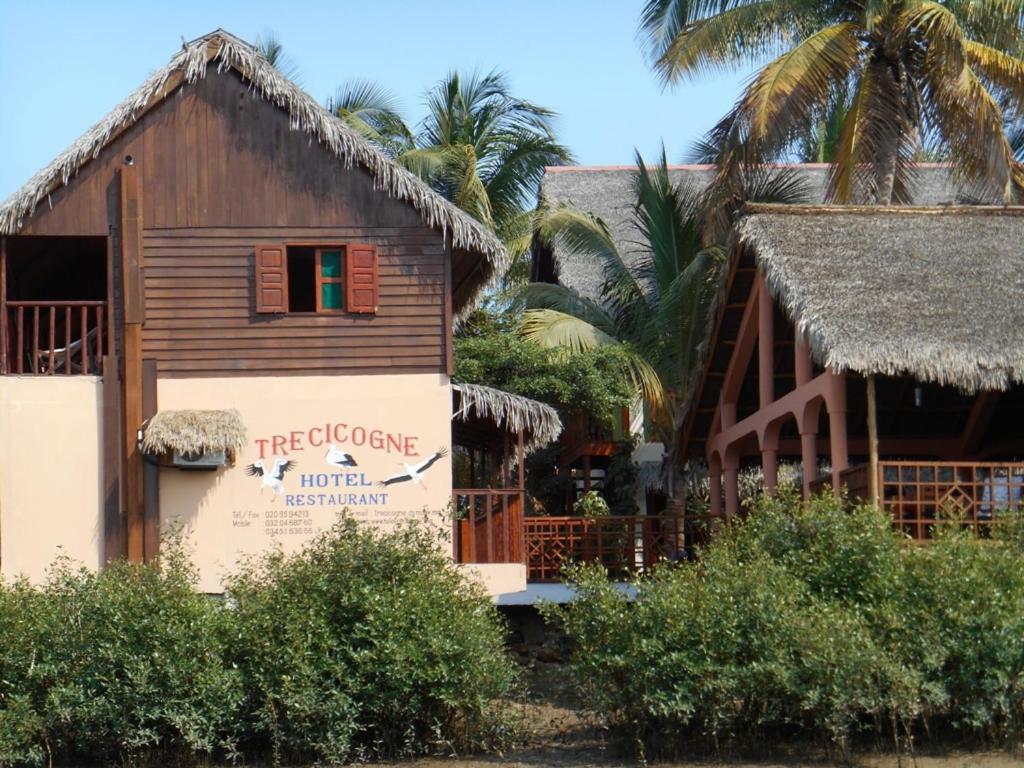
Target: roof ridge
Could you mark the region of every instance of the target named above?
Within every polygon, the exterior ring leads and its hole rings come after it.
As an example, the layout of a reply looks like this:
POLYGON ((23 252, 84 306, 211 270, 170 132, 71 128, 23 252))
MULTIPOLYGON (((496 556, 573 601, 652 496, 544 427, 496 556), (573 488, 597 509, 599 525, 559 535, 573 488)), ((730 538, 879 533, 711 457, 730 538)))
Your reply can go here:
POLYGON ((939 205, 878 205, 825 203, 821 204, 810 204, 754 203, 750 202, 743 205, 743 212, 748 215, 766 214, 815 215, 844 214, 865 215, 1024 215, 1024 205, 967 205, 961 204, 939 205))

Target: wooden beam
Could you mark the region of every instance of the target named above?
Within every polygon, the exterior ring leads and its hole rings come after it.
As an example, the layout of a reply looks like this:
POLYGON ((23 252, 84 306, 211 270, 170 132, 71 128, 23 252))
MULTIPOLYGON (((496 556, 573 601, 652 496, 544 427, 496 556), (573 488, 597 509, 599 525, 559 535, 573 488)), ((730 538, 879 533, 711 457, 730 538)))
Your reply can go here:
POLYGON ((759 364, 758 371, 760 408, 764 408, 774 400, 774 306, 765 279, 760 279, 758 287, 758 342, 759 364))
MULTIPOLYGON (((722 383, 722 404, 735 403, 743 383, 743 378, 754 354, 754 346, 758 339, 758 295, 763 278, 760 271, 754 281, 754 288, 746 301, 742 317, 739 322, 739 330, 736 336, 736 345, 729 360, 729 365, 725 371, 725 379, 722 383)), ((724 408, 722 414, 723 419, 727 419, 728 415, 724 408)), ((727 429, 733 425, 723 423, 722 428, 727 429)))
MULTIPOLYGON (((144 526, 143 545, 145 562, 151 562, 159 555, 160 533, 159 485, 160 470, 158 466, 145 462, 143 466, 143 516, 144 526)), ((156 359, 145 359, 142 363, 142 417, 145 422, 155 416, 158 409, 157 391, 158 373, 158 364, 156 359)))
POLYGON ((143 421, 142 326, 144 319, 142 198, 136 166, 125 165, 120 168, 120 232, 123 321, 121 367, 123 415, 121 424, 123 437, 122 470, 122 505, 126 524, 127 556, 131 562, 142 562, 145 557, 145 523, 141 453, 138 447, 137 435, 143 421))
POLYGON ((966 457, 976 453, 979 449, 982 439, 993 416, 1001 394, 997 391, 986 390, 979 393, 976 397, 964 429, 960 446, 960 452, 962 456, 966 457))
POLYGON ((867 403, 867 423, 869 458, 869 497, 872 503, 877 506, 879 502, 878 451, 877 416, 877 408, 875 379, 873 375, 869 375, 866 381, 867 403))
POLYGON ((145 299, 143 281, 143 268, 142 196, 136 165, 125 165, 120 168, 121 185, 120 218, 123 293, 122 300, 125 324, 142 324, 145 320, 145 299))
POLYGON ((103 362, 102 393, 102 445, 103 449, 102 484, 104 519, 104 561, 109 562, 124 557, 124 519, 122 514, 120 480, 122 442, 120 420, 120 391, 119 370, 114 357, 106 355, 103 362))
POLYGON ((144 504, 141 454, 138 447, 138 431, 143 422, 141 357, 142 353, 141 324, 125 324, 123 334, 122 396, 124 417, 122 423, 124 443, 122 469, 123 505, 127 531, 127 556, 131 562, 142 562, 145 556, 144 535, 144 504))
POLYGON ((442 336, 445 340, 444 352, 445 358, 445 369, 449 378, 454 372, 453 329, 454 323, 452 273, 454 261, 452 235, 449 229, 445 236, 443 288, 445 295, 444 311, 442 315, 442 336))

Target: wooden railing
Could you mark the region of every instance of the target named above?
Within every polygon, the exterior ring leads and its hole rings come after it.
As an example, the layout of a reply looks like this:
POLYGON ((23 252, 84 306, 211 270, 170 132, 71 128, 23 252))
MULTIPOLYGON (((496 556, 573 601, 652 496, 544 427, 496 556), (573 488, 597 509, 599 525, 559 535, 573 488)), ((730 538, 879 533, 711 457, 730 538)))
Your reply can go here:
POLYGON ((523 563, 523 522, 524 492, 520 489, 457 489, 453 491, 454 521, 454 552, 457 562, 482 564, 497 563, 523 563))
POLYGON ((13 374, 71 375, 84 374, 101 375, 108 320, 105 301, 9 301, 6 304, 0 336, 0 373, 13 374))
POLYGON ((528 517, 524 520, 528 580, 535 582, 556 582, 561 580, 563 568, 571 563, 599 562, 613 579, 623 579, 636 572, 646 570, 661 561, 680 559, 684 553, 683 516, 653 515, 648 516, 614 516, 595 518, 569 517, 528 517))
MULTIPOLYGON (((1024 501, 1024 462, 949 462, 881 461, 878 468, 880 506, 892 516, 894 526, 912 538, 920 540, 930 538, 936 522, 954 516, 963 520, 963 524, 979 532, 990 526, 1000 510, 1020 510, 1024 501)), ((851 497, 869 499, 869 468, 861 464, 842 472, 842 481, 847 487, 851 497)))

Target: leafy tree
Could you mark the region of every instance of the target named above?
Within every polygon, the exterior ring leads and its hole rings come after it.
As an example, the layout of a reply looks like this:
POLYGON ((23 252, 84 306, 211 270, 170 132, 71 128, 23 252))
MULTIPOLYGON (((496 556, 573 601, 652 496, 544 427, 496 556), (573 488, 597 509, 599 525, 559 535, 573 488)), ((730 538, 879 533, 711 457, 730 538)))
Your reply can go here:
POLYGON ((621 349, 610 347, 591 349, 564 354, 520 337, 515 331, 519 320, 514 315, 477 311, 469 317, 454 341, 455 363, 454 377, 460 381, 491 386, 543 402, 556 408, 564 419, 582 412, 605 424, 611 424, 624 406, 628 406, 635 395, 627 374, 625 356, 621 349))
MULTIPOLYGON (((564 421, 577 414, 583 414, 610 426, 624 407, 630 405, 635 395, 627 370, 627 361, 622 349, 610 346, 575 352, 545 348, 523 338, 516 332, 520 319, 512 313, 477 310, 469 316, 454 341, 456 380, 495 387, 543 402, 556 408, 564 421)), ((572 482, 566 474, 557 472, 560 446, 556 443, 531 453, 525 462, 526 485, 529 498, 552 514, 563 514, 562 505, 572 482)), ((628 453, 619 460, 618 482, 609 489, 609 502, 615 513, 635 513, 635 504, 631 497, 636 477, 628 453)))
POLYGON ((794 203, 807 197, 802 185, 793 172, 761 173, 746 176, 736 199, 708 195, 688 179, 673 183, 663 151, 659 165, 648 170, 639 154, 632 188, 637 200, 633 220, 641 239, 629 255, 622 252, 601 220, 565 204, 543 210, 538 225, 539 236, 568 252, 602 265, 605 279, 601 301, 591 300, 562 285, 529 284, 519 294, 526 307, 522 328, 524 338, 550 348, 563 348, 576 352, 606 348, 617 349, 636 388, 643 394, 657 437, 667 445, 667 466, 673 466, 681 437, 683 407, 690 396, 698 361, 698 348, 705 335, 713 293, 725 249, 717 235, 727 231, 738 201, 745 199, 794 203))
POLYGON ((908 201, 913 159, 922 147, 941 146, 964 177, 1007 202, 1017 199, 1024 177, 1004 132, 1004 105, 1019 104, 1024 94, 1024 62, 1017 55, 1024 37, 1024 4, 1019 0, 939 1, 927 0, 817 1, 805 0, 727 0, 719 4, 685 0, 648 0, 641 15, 640 28, 658 73, 668 83, 709 71, 772 59, 754 77, 735 106, 710 132, 723 178, 738 166, 775 160, 845 92, 851 94, 834 149, 828 196, 837 201, 867 200, 885 204, 908 201))

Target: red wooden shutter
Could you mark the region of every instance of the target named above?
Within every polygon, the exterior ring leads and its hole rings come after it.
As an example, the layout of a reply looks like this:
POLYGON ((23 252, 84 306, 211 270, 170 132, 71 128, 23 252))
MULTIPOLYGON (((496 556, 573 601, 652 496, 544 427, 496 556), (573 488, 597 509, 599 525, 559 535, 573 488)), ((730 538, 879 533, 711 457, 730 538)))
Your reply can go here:
POLYGON ((286 248, 282 245, 262 245, 255 248, 255 269, 256 313, 286 313, 288 308, 288 293, 286 248))
POLYGON ((377 313, 379 301, 378 251, 373 245, 359 244, 351 244, 346 247, 346 311, 354 313, 377 313))

